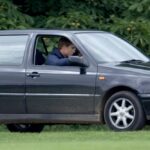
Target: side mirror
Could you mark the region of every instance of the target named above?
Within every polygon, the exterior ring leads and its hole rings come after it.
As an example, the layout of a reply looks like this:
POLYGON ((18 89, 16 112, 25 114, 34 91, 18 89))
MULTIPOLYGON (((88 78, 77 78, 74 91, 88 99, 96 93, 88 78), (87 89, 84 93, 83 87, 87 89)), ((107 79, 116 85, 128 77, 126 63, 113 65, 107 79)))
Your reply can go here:
POLYGON ((89 65, 87 61, 87 60, 82 57, 76 56, 69 56, 69 61, 70 61, 72 65, 84 67, 88 67, 89 65))

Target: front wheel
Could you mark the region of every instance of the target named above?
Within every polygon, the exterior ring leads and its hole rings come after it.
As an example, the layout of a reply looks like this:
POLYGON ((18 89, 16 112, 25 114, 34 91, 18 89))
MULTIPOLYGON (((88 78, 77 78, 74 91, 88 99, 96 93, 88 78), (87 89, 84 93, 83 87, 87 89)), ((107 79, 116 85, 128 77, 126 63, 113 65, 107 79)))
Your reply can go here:
POLYGON ((122 91, 114 94, 109 98, 105 106, 104 111, 104 118, 106 123, 109 127, 110 128, 116 131, 129 131, 142 129, 145 124, 145 117, 142 106, 141 105, 137 96, 134 94, 128 91, 122 91))
POLYGON ((43 130, 44 126, 45 125, 39 124, 8 124, 7 127, 9 131, 14 132, 41 132, 43 130))

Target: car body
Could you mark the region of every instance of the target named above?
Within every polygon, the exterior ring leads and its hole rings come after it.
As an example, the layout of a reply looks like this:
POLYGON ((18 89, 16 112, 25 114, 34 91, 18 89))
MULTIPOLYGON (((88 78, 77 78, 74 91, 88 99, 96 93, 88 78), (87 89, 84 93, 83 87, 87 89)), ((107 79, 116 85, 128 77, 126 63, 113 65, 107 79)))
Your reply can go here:
MULTIPOLYGON (((116 93, 125 91, 135 95, 138 100, 143 114, 142 118, 150 119, 150 61, 140 62, 134 61, 104 62, 100 62, 91 55, 82 41, 76 34, 86 34, 90 35, 92 33, 102 34, 107 33, 102 31, 94 31, 88 30, 84 31, 76 30, 42 30, 38 29, 36 30, 10 30, 0 31, 0 38, 3 39, 7 37, 13 37, 13 39, 24 36, 25 44, 22 63, 18 64, 0 64, 0 123, 11 125, 16 124, 32 124, 75 123, 87 124, 94 123, 104 123, 105 121, 109 124, 104 114, 107 101, 116 93), (37 65, 33 65, 33 57, 36 39, 38 35, 51 36, 63 36, 71 40, 76 47, 81 51, 86 62, 87 66, 59 66, 37 65)), ((133 130, 139 128, 127 128, 123 128, 123 130, 133 130)), ((9 57, 15 53, 8 53, 9 57)), ((121 130, 121 128, 111 128, 121 130)), ((3 43, 1 41, 0 45, 2 45, 3 43)))

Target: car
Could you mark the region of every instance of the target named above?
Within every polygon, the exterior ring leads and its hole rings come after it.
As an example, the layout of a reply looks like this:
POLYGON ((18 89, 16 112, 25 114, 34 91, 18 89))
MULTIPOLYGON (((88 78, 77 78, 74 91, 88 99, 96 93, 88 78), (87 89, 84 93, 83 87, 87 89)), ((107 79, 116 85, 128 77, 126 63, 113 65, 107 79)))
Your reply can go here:
POLYGON ((150 120, 150 61, 148 57, 124 40, 108 32, 93 30, 66 30, 30 29, 26 30, 1 30, 0 33, 0 123, 5 124, 10 131, 15 132, 41 132, 45 124, 72 124, 76 123, 81 124, 105 124, 111 129, 115 131, 130 131, 142 129, 146 123, 150 120), (68 39, 76 46, 77 56, 70 56, 70 61, 75 65, 69 66, 46 65, 45 61, 52 48, 57 46, 58 41, 62 36, 68 39))

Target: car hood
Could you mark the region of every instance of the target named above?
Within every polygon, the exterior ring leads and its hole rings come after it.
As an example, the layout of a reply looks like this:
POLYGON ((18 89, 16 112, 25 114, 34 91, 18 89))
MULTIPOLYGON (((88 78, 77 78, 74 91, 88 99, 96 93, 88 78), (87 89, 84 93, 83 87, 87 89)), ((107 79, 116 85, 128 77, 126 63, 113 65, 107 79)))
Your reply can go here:
POLYGON ((99 69, 98 69, 101 73, 100 69, 101 70, 102 67, 105 71, 106 73, 107 71, 110 72, 119 73, 119 72, 123 74, 126 73, 138 75, 148 75, 149 77, 150 73, 150 62, 145 62, 147 63, 111 63, 101 64, 97 65, 99 66, 99 69))

